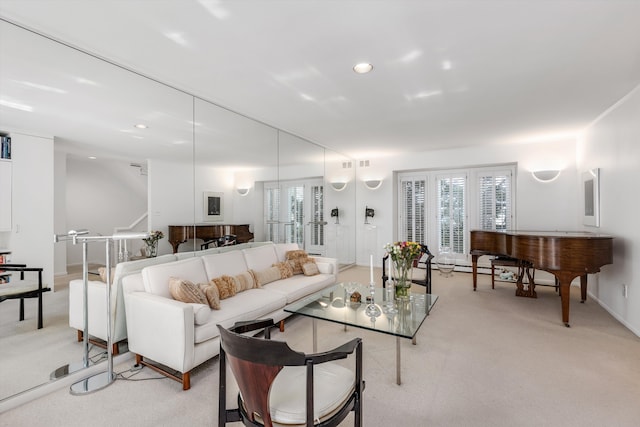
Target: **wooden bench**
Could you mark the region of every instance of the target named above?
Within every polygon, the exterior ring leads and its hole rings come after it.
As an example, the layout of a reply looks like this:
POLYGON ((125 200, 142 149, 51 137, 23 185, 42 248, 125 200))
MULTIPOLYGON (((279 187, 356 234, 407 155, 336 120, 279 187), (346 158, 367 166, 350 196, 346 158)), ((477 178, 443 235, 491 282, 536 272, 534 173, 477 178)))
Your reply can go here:
POLYGON ((47 287, 43 287, 42 280, 42 268, 29 268, 24 264, 0 264, 0 271, 12 271, 20 273, 20 280, 3 284, 0 284, 0 302, 12 299, 20 299, 19 317, 19 321, 24 321, 24 298, 38 298, 37 328, 40 329, 43 327, 43 313, 42 294, 51 290, 47 287), (38 272, 38 282, 25 281, 25 272, 38 272))

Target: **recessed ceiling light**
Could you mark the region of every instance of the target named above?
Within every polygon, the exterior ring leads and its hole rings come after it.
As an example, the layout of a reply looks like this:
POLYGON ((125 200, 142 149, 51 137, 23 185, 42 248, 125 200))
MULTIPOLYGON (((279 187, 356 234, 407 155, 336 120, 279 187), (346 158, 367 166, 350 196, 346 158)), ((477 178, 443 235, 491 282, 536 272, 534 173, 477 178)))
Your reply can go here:
POLYGON ((139 129, 147 129, 148 127, 147 125, 143 124, 137 124, 133 126, 139 129))
POLYGON ((98 158, 94 156, 89 156, 88 159, 95 160, 98 158))
POLYGON ((356 64, 353 68, 354 72, 358 73, 359 74, 364 74, 369 72, 373 70, 373 65, 369 63, 358 63, 360 64, 356 64))

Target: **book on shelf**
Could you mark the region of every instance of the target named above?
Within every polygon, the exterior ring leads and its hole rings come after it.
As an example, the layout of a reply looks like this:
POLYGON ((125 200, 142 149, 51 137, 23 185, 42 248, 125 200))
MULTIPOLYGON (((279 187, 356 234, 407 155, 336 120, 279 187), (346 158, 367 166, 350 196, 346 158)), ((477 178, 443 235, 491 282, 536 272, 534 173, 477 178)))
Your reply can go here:
POLYGON ((1 138, 0 151, 0 158, 5 159, 11 159, 11 137, 9 136, 2 136, 1 138))
POLYGON ((10 283, 10 273, 6 272, 2 270, 1 265, 7 263, 8 259, 6 255, 4 254, 0 254, 0 284, 10 283))

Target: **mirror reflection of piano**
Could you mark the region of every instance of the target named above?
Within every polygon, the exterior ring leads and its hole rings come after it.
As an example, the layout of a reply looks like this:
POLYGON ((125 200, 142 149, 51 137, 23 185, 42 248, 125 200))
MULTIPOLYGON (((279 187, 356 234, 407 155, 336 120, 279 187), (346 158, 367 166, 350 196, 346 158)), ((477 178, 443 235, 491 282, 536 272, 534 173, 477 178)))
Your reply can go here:
POLYGON ((253 240, 254 234, 249 230, 250 224, 232 225, 234 224, 191 224, 189 225, 169 225, 168 230, 168 242, 173 246, 173 253, 178 252, 179 245, 191 239, 201 239, 206 242, 213 241, 233 235, 235 236, 235 243, 245 243, 253 240))

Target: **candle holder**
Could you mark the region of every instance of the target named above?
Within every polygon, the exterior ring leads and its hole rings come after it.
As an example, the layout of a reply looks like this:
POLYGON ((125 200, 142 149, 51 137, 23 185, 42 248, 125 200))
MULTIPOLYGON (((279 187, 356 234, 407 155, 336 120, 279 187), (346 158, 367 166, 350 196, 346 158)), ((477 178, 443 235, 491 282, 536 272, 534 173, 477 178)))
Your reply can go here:
POLYGON ((385 290, 386 303, 385 306, 385 313, 392 315, 398 312, 395 306, 395 298, 394 285, 394 281, 390 279, 391 280, 387 280, 385 290))
POLYGON ((380 316, 382 312, 381 312, 380 308, 375 305, 375 282, 371 281, 369 285, 370 297, 370 302, 367 306, 365 310, 365 313, 370 317, 376 317, 380 316))

